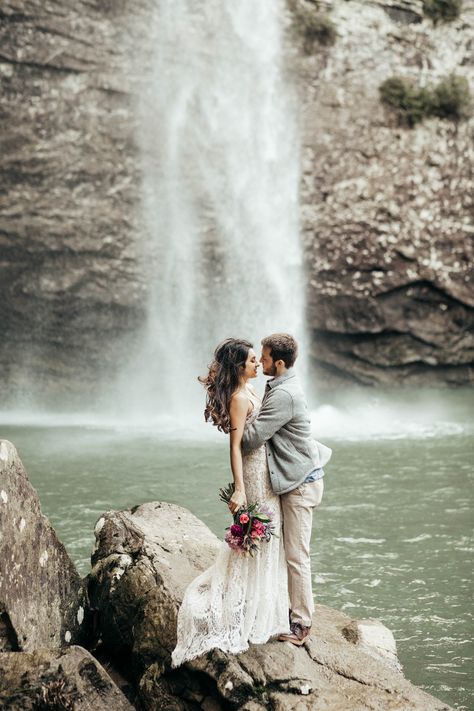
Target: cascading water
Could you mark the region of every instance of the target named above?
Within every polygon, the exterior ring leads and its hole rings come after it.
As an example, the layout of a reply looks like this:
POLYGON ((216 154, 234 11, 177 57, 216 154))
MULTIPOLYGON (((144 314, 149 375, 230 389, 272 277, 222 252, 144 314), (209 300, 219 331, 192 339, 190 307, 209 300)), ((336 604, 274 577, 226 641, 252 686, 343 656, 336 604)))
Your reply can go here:
POLYGON ((128 404, 144 414, 189 412, 197 398, 202 407, 203 394, 195 378, 205 371, 215 345, 226 336, 247 337, 255 342, 257 352, 261 337, 275 331, 288 331, 303 337, 303 286, 298 217, 299 153, 295 95, 285 78, 283 51, 285 6, 276 0, 201 0, 158 0, 149 30, 153 45, 150 76, 140 101, 139 120, 144 182, 144 206, 150 237, 146 256, 152 280, 146 332, 133 376, 127 376, 128 404))

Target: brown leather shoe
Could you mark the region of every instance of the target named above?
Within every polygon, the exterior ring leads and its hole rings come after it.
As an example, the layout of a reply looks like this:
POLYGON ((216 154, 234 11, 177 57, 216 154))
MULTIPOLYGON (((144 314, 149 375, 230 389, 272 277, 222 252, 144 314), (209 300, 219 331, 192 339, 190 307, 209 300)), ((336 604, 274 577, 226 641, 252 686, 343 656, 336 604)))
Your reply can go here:
POLYGON ((287 641, 297 646, 302 646, 307 638, 310 634, 311 627, 307 627, 303 626, 298 623, 291 623, 290 628, 290 633, 281 635, 278 638, 279 641, 287 641))

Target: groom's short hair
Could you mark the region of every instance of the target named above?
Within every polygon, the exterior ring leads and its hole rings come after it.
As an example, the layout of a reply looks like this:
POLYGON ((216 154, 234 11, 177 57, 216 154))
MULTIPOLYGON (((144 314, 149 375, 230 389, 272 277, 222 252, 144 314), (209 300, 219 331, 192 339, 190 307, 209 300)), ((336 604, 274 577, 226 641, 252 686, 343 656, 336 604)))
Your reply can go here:
POLYGON ((287 369, 294 365, 298 352, 298 346, 296 340, 290 334, 282 333, 276 333, 264 338, 261 342, 262 346, 270 349, 270 354, 274 362, 279 360, 283 360, 287 369))

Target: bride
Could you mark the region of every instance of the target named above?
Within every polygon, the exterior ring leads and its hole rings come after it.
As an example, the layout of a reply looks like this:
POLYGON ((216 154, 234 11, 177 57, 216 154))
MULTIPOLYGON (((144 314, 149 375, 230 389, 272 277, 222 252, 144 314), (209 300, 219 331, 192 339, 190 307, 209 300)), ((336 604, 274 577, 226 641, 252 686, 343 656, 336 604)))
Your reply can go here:
POLYGON ((257 416, 260 401, 249 381, 256 376, 259 365, 251 343, 245 340, 228 338, 217 347, 207 376, 200 378, 207 392, 205 418, 230 436, 230 461, 235 489, 228 506, 233 515, 241 508, 256 502, 272 511, 275 536, 264 542, 254 556, 246 557, 223 542, 214 564, 191 582, 186 591, 178 614, 177 631, 177 644, 172 654, 172 666, 176 667, 215 648, 235 654, 248 649, 250 643, 265 643, 273 636, 289 632, 287 570, 283 544, 280 500, 271 487, 264 446, 242 456, 241 443, 244 427, 257 416))

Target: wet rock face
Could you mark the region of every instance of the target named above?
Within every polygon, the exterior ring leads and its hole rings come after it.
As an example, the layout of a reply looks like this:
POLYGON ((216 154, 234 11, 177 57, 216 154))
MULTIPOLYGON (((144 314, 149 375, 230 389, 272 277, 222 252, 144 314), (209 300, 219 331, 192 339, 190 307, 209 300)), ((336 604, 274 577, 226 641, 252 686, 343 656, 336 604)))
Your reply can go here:
POLYGON ((86 634, 87 616, 87 596, 82 582, 64 547, 46 517, 42 514, 38 497, 31 484, 13 445, 5 440, 0 441, 0 651, 32 651, 39 647, 52 648, 83 640, 86 634))
POLYGON ((431 119, 413 129, 400 128, 391 114, 381 105, 377 89, 386 78, 396 74, 432 84, 452 72, 468 77, 474 89, 471 39, 474 32, 474 9, 467 2, 460 20, 435 27, 423 14, 420 2, 340 2, 333 0, 331 16, 340 35, 334 46, 302 61, 303 93, 305 103, 302 214, 308 276, 308 319, 312 334, 312 358, 327 382, 354 381, 365 384, 468 382, 474 380, 473 199, 473 121, 457 124, 431 119))
POLYGON ((78 646, 73 646, 62 650, 50 650, 40 649, 33 652, 0 653, 0 707, 6 711, 34 711, 40 709, 59 709, 74 711, 108 711, 112 709, 119 711, 131 711, 135 708, 128 701, 98 662, 84 649, 78 646))
POLYGON ((0 13, 0 89, 2 93, 0 227, 0 317, 2 324, 2 345, 0 349, 2 380, 21 392, 27 372, 36 392, 75 391, 110 376, 123 355, 125 336, 130 339, 143 317, 143 287, 140 253, 139 167, 134 139, 133 96, 133 68, 130 63, 136 41, 128 13, 140 14, 140 1, 126 11, 126 3, 53 2, 5 0, 0 13))
POLYGON ((109 511, 100 518, 95 528, 96 542, 89 582, 91 601, 96 609, 100 635, 110 651, 119 649, 134 671, 140 707, 150 711, 161 709, 172 711, 235 709, 245 711, 329 709, 333 711, 347 711, 350 698, 350 708, 375 711, 450 711, 447 706, 413 686, 401 675, 393 635, 380 622, 372 620, 356 621, 337 611, 318 604, 313 622, 315 632, 304 647, 272 641, 264 645, 252 645, 248 651, 236 656, 215 650, 175 670, 170 669, 170 656, 176 642, 176 615, 186 587, 192 579, 213 562, 218 546, 222 545, 206 526, 185 509, 171 504, 152 502, 124 511, 109 511))

